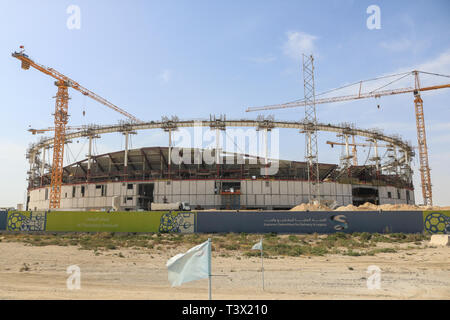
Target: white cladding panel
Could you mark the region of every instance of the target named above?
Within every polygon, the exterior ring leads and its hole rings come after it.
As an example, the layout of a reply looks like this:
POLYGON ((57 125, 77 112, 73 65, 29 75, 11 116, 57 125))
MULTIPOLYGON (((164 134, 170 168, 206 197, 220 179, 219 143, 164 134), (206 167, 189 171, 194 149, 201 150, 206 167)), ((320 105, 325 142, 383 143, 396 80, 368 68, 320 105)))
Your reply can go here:
POLYGON ((173 184, 172 188, 173 194, 181 194, 181 181, 172 181, 172 186, 173 184))
POLYGON ((286 181, 280 181, 279 183, 279 187, 280 189, 279 193, 283 195, 288 194, 288 182, 286 181))
POLYGON ((196 181, 197 191, 196 193, 200 195, 204 195, 206 192, 205 185, 205 181, 199 180, 200 181, 196 181))
POLYGON ((196 195, 197 193, 197 186, 196 181, 190 181, 189 192, 190 195, 196 195))
POLYGON ((189 194, 190 181, 181 181, 181 194, 185 195, 189 195, 190 193, 189 194))
POLYGON ((253 181, 253 194, 258 195, 260 195, 262 192, 261 186, 262 182, 260 181, 253 181))
POLYGON ((215 193, 214 189, 215 187, 215 181, 209 180, 205 182, 205 194, 214 195, 215 193))

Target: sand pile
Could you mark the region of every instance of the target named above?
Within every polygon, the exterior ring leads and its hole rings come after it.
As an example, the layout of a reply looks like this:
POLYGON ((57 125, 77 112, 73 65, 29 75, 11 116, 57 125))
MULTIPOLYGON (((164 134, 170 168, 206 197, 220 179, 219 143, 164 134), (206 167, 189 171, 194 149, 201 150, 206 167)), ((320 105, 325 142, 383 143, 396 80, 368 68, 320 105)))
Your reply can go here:
POLYGON ((355 206, 351 204, 350 204, 346 206, 342 206, 335 209, 334 211, 357 211, 359 210, 358 207, 355 206))
POLYGON ((414 205, 398 204, 385 204, 383 205, 378 206, 379 209, 389 211, 407 211, 424 210, 423 206, 422 208, 418 206, 414 205))
POLYGON ((450 210, 450 207, 430 206, 420 206, 416 205, 398 204, 391 204, 377 205, 367 202, 359 206, 355 206, 351 204, 344 206, 339 207, 333 211, 377 211, 381 210, 386 211, 418 211, 435 210, 439 211, 440 210, 450 210))
POLYGON ((351 204, 348 205, 344 206, 334 209, 336 210, 333 211, 357 211, 359 210, 358 207, 355 206, 351 204))
POLYGON ((315 204, 303 203, 301 204, 296 206, 289 210, 292 211, 331 211, 331 210, 328 206, 321 204, 315 204))
POLYGON ((357 207, 357 210, 364 211, 374 211, 379 210, 379 206, 376 205, 368 202, 365 203, 357 207))

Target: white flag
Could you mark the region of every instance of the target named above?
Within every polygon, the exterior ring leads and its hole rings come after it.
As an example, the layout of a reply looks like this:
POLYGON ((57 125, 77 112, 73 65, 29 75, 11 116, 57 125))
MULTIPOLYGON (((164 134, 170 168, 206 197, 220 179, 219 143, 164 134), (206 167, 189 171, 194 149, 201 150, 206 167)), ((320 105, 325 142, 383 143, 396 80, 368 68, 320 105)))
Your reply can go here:
POLYGON ((207 241, 190 249, 185 254, 179 254, 169 259, 166 264, 168 271, 168 279, 172 286, 179 286, 186 282, 207 278, 209 275, 209 242, 207 241))
POLYGON ((263 246, 262 248, 262 239, 252 247, 252 250, 262 250, 263 246))

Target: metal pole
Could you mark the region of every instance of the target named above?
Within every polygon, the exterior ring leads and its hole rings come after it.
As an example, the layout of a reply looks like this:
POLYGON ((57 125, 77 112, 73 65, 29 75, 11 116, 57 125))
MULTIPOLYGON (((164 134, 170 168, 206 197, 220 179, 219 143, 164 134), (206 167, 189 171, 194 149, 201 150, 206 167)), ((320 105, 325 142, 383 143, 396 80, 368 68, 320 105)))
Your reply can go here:
POLYGON ((211 283, 212 276, 211 271, 211 238, 208 238, 208 268, 209 286, 209 300, 212 300, 211 283))
POLYGON ((262 238, 261 240, 261 256, 262 272, 262 282, 263 292, 264 290, 264 273, 263 258, 263 249, 262 238))

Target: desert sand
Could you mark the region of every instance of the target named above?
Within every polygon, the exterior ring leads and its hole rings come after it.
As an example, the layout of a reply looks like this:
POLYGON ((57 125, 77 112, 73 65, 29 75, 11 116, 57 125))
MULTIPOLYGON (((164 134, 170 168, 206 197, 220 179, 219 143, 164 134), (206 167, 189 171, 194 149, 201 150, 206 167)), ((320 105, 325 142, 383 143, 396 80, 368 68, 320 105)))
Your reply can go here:
MULTIPOLYGON (((339 255, 288 257, 279 257, 264 260, 265 272, 265 292, 261 288, 261 260, 257 257, 247 257, 237 253, 224 257, 213 251, 212 270, 214 276, 212 281, 213 299, 229 300, 236 299, 450 299, 450 247, 428 247, 425 240, 421 249, 400 250, 395 253, 381 253, 374 256, 343 256, 339 255), (368 276, 367 267, 375 265, 381 269, 381 289, 368 289, 366 285, 368 276)), ((37 247, 18 242, 0 242, 0 299, 202 299, 208 299, 208 279, 198 280, 173 288, 169 285, 165 264, 168 258, 186 250, 188 246, 164 250, 146 249, 123 249, 95 252, 91 250, 81 250, 75 246, 49 246, 37 247), (65 271, 69 265, 78 265, 81 270, 81 290, 67 290, 66 281, 69 276, 65 271)))
MULTIPOLYGON (((450 206, 421 206, 417 205, 397 204, 391 204, 377 205, 367 202, 359 206, 355 206, 351 204, 344 206, 337 207, 334 211, 375 211, 381 210, 388 211, 419 211, 434 210, 438 211, 445 210, 450 210, 450 206)), ((315 204, 303 203, 292 208, 290 211, 333 211, 331 208, 323 204, 315 204)))

